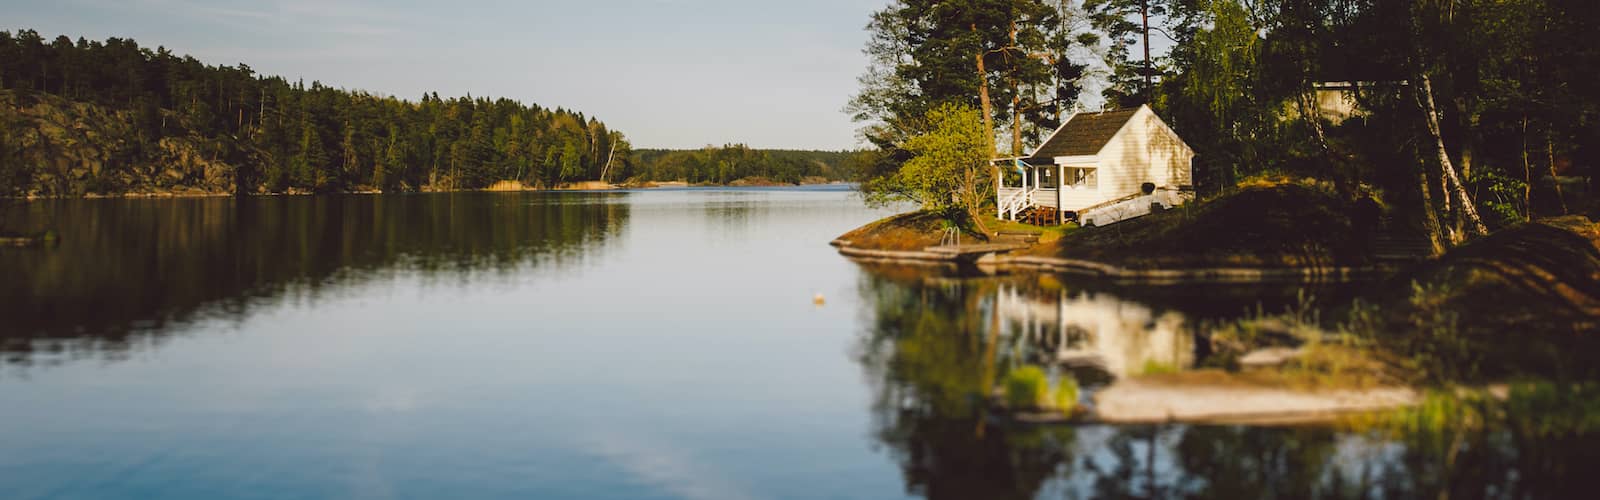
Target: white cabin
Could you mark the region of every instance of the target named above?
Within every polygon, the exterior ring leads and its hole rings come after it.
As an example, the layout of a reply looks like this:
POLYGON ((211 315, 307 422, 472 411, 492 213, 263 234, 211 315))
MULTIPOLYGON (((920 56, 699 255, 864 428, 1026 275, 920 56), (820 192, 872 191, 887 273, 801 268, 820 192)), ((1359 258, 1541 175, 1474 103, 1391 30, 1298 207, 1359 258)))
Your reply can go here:
POLYGON ((1152 202, 1167 207, 1192 199, 1192 162, 1195 152, 1146 105, 1137 108, 1074 114, 1028 156, 1001 160, 996 171, 998 217, 1011 220, 1027 219, 1036 223, 1059 223, 1070 220, 1090 221, 1101 225, 1148 213, 1152 202), (1141 187, 1147 183, 1153 184, 1155 192, 1145 193, 1141 187))

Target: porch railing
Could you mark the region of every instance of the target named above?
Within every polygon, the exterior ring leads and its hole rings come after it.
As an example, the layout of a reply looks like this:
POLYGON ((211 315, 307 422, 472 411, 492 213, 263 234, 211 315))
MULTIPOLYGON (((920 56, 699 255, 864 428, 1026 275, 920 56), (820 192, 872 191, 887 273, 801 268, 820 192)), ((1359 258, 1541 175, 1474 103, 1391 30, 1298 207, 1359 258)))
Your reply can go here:
POLYGON ((1024 210, 1034 205, 1034 198, 1037 188, 1001 188, 997 205, 999 218, 1006 220, 1014 220, 1024 210))

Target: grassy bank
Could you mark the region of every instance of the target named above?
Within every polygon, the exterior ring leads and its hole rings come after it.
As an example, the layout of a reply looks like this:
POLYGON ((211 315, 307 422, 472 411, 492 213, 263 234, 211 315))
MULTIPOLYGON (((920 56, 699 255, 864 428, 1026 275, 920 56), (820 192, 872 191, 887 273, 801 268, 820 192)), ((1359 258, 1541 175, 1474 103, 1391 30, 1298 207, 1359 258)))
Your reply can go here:
MULTIPOLYGON (((847 242, 854 247, 876 250, 909 251, 916 251, 940 244, 946 232, 952 225, 948 219, 939 214, 922 211, 917 211, 893 216, 873 222, 842 235, 837 239, 847 242)), ((988 237, 966 227, 962 232, 963 238, 975 241, 985 241, 988 237)))
MULTIPOLYGON (((987 217, 984 226, 991 233, 985 238, 969 228, 967 232, 975 241, 1005 236, 1009 233, 1038 233, 1037 243, 1021 253, 1026 255, 1086 260, 1132 269, 1184 269, 1225 267, 1236 268, 1357 267, 1372 264, 1371 241, 1379 213, 1375 201, 1348 201, 1316 183, 1280 183, 1246 188, 1208 200, 1103 227, 1081 228, 1074 225, 1041 227, 987 217)), ((919 212, 899 215, 872 223, 840 236, 856 248, 878 250, 918 250, 938 244, 946 225, 937 215, 919 212)))
POLYGON ((1600 226, 1580 215, 1567 218, 1516 225, 1455 249, 1385 283, 1373 296, 1376 312, 1371 330, 1394 333, 1374 337, 1381 347, 1410 361, 1436 381, 1481 381, 1515 377, 1600 378, 1600 226))
POLYGON ((1371 263, 1370 240, 1378 216, 1373 208, 1361 209, 1361 203, 1348 201, 1317 185, 1287 183, 1246 188, 1208 200, 1103 227, 1071 231, 1053 245, 1042 245, 1030 250, 1030 254, 1096 261, 1132 269, 1228 267, 1276 268, 1281 267, 1363 266, 1371 263))

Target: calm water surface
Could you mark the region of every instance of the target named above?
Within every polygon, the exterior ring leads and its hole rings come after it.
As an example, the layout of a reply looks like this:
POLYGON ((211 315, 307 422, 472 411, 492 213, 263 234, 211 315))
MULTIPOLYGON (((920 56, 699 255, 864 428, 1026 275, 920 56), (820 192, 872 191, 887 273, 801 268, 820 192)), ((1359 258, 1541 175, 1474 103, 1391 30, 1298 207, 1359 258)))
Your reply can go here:
POLYGON ((0 249, 0 494, 6 498, 993 498, 1145 496, 1405 496, 1442 489, 1505 493, 1546 473, 1498 453, 1472 475, 1437 473, 1439 456, 1416 446, 1328 429, 1185 426, 1013 428, 984 419, 977 396, 1009 367, 1040 363, 1093 388, 1152 366, 1188 367, 1205 354, 1193 334, 1256 305, 1278 308, 1306 292, 1337 298, 1339 291, 1208 289, 1125 290, 1047 277, 954 279, 903 269, 863 267, 840 257, 824 242, 890 211, 866 209, 851 192, 835 189, 754 189, 585 193, 404 195, 181 200, 75 200, 15 206, 5 220, 12 227, 56 229, 64 241, 54 249, 0 249))

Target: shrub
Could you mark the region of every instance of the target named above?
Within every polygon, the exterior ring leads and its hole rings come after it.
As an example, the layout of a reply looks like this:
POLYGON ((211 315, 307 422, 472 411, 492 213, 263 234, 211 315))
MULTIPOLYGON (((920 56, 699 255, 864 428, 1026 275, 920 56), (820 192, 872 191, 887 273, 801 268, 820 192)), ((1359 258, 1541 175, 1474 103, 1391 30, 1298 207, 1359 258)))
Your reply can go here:
POLYGON ((1007 374, 1005 382, 1005 402, 1011 409, 1036 408, 1041 406, 1048 400, 1049 392, 1049 384, 1048 377, 1040 367, 1030 365, 1013 370, 1007 374))
POLYGON ((1075 379, 1069 376, 1064 375, 1058 380, 1053 401, 1055 408, 1066 413, 1070 413, 1077 408, 1079 399, 1079 387, 1075 379))

